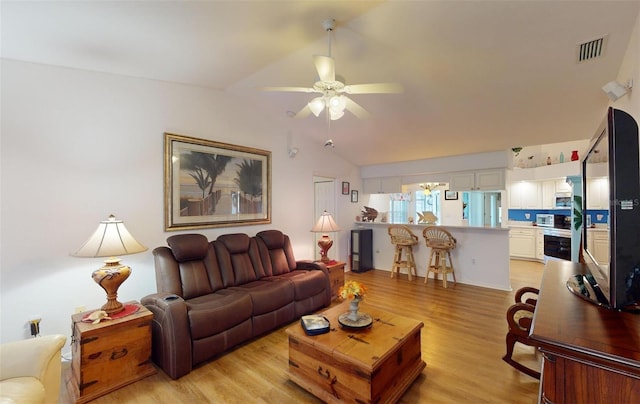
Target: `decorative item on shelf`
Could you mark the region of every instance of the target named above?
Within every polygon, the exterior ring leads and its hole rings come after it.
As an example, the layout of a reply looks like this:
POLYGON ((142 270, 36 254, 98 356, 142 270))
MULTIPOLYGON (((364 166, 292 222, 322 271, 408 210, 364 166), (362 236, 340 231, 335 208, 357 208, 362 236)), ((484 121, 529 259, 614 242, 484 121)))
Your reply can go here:
POLYGON ((331 232, 335 232, 340 230, 339 226, 337 225, 331 215, 325 210, 311 230, 313 232, 319 233, 323 233, 322 237, 318 241, 318 245, 321 250, 321 261, 324 263, 328 263, 330 260, 327 255, 328 251, 333 244, 333 240, 329 237, 327 233, 331 232))
POLYGON ((438 218, 430 211, 423 211, 422 213, 418 212, 417 213, 419 217, 418 223, 433 224, 437 222, 438 218))
POLYGON ((341 326, 348 328, 365 328, 371 326, 373 320, 371 316, 365 313, 359 312, 359 304, 364 298, 367 292, 367 288, 362 284, 354 280, 350 280, 340 287, 338 294, 342 300, 351 299, 349 308, 349 312, 339 315, 338 320, 341 326))
POLYGON ((551 158, 549 155, 546 160, 546 164, 549 165, 553 164, 552 163, 551 158))
POLYGON ((361 211, 362 217, 362 221, 365 222, 374 222, 378 215, 378 211, 375 209, 370 207, 364 206, 363 205, 363 210, 361 211))
POLYGON ((388 221, 389 213, 387 212, 380 212, 381 219, 381 223, 387 223, 388 221))
POLYGON ((564 155, 561 151, 559 158, 559 162, 561 163, 564 163, 564 155))
POLYGON ((578 150, 573 150, 571 156, 571 161, 574 161, 579 160, 578 150))
POLYGON ((100 308, 110 316, 124 310, 125 306, 117 300, 117 292, 119 287, 129 276, 132 268, 120 264, 120 259, 116 255, 124 255, 142 252, 148 249, 140 244, 129 232, 121 220, 116 220, 115 215, 110 215, 107 221, 101 221, 96 231, 73 256, 90 258, 109 257, 105 261, 105 266, 93 272, 92 277, 107 293, 107 303, 100 308))

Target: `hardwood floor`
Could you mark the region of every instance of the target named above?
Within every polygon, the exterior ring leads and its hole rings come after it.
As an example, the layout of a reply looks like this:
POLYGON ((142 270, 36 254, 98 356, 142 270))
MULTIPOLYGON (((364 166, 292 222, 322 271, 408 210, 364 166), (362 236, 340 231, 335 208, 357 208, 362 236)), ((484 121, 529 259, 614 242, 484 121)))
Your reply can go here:
MULTIPOLYGON (((444 290, 441 281, 424 284, 424 278, 418 278, 409 283, 406 274, 390 280, 390 272, 376 270, 359 274, 347 272, 346 279, 356 279, 369 287, 369 294, 361 305, 362 312, 369 305, 423 321, 422 340, 422 356, 428 365, 402 398, 400 403, 537 403, 538 381, 517 371, 501 360, 505 352, 506 310, 513 302, 514 291, 523 286, 539 286, 544 266, 538 263, 511 260, 511 280, 513 291, 509 292, 452 283, 444 290)), ((245 344, 173 381, 160 370, 157 374, 115 391, 92 402, 96 404, 129 403, 312 403, 321 402, 287 378, 288 358, 288 344, 284 326, 265 336, 245 344)), ((535 349, 517 344, 514 358, 530 364, 539 362, 540 358, 535 349)), ((67 403, 71 401, 62 387, 61 402, 67 403)))

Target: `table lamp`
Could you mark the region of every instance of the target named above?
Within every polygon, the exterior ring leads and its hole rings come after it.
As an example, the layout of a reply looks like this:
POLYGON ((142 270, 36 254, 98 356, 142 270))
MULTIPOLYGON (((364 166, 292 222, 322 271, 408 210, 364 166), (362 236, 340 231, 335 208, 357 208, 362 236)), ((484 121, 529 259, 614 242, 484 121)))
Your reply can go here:
POLYGON ((140 244, 129 232, 121 220, 116 220, 115 215, 110 215, 107 221, 101 221, 96 231, 73 256, 94 258, 101 257, 110 257, 104 261, 105 265, 93 272, 92 277, 107 293, 107 303, 100 308, 110 315, 118 313, 124 310, 124 305, 117 300, 117 292, 119 287, 129 276, 132 268, 120 264, 120 259, 115 256, 139 253, 148 249, 140 244))
POLYGON ((318 245, 321 250, 321 262, 326 263, 330 261, 327 255, 328 250, 330 249, 333 244, 333 240, 328 236, 327 232, 335 232, 340 230, 339 226, 335 222, 331 215, 325 210, 322 214, 317 222, 310 231, 318 233, 323 233, 322 237, 318 241, 318 245))

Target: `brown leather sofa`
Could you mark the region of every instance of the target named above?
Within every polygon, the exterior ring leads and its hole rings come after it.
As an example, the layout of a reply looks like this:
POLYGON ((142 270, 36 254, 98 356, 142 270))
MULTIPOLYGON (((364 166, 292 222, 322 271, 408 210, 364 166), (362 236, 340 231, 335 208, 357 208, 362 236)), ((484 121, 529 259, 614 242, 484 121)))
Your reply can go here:
POLYGON ((295 261, 289 237, 278 230, 261 231, 253 237, 240 233, 223 235, 210 242, 201 234, 183 234, 167 238, 168 247, 159 247, 153 250, 155 262, 157 293, 142 298, 140 302, 153 313, 153 359, 171 378, 176 379, 190 372, 193 367, 210 359, 245 341, 270 331, 330 304, 331 298, 329 275, 324 264, 307 261, 295 261))

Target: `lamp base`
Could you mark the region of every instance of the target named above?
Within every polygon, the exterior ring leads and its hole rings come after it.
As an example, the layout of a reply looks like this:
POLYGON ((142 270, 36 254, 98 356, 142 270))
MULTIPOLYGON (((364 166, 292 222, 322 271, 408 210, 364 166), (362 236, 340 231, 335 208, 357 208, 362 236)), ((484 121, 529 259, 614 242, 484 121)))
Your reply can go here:
POLYGON ((124 308, 124 305, 117 300, 117 291, 120 286, 129 276, 131 272, 130 267, 120 264, 120 258, 110 258, 104 261, 106 265, 92 273, 92 277, 96 283, 97 283, 104 289, 107 294, 107 303, 102 306, 101 310, 105 311, 109 315, 121 312, 124 308))
POLYGON ((320 248, 321 259, 320 261, 326 264, 327 262, 331 261, 328 257, 327 253, 333 244, 333 240, 331 240, 327 234, 324 234, 318 241, 318 245, 320 248))

